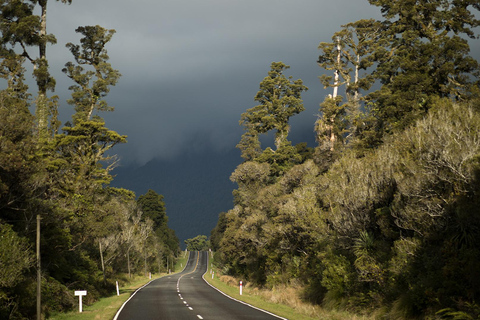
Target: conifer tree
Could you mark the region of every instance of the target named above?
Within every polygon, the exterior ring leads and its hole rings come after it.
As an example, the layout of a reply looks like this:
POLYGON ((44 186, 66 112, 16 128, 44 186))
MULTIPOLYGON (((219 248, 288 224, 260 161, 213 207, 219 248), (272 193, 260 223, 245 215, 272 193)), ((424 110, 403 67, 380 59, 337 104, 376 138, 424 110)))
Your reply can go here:
POLYGON ((326 74, 322 75, 320 79, 325 88, 333 88, 333 94, 327 96, 320 106, 321 115, 315 125, 319 146, 324 152, 331 153, 336 149, 336 145, 347 140, 354 140, 365 130, 366 116, 364 112, 365 106, 361 92, 369 90, 374 82, 374 77, 366 71, 372 67, 375 54, 382 44, 381 34, 383 26, 380 22, 371 19, 362 20, 342 26, 343 29, 335 33, 331 43, 320 42, 319 48, 322 52, 317 62, 324 70, 333 71, 334 75, 326 74), (340 87, 344 87, 344 97, 338 93, 340 87), (359 74, 362 70, 366 74, 359 74))
POLYGON ((78 27, 76 31, 84 35, 81 40, 81 45, 67 44, 78 65, 68 62, 63 70, 76 84, 70 87, 72 91, 72 98, 68 102, 74 105, 76 112, 73 116, 73 125, 68 123, 63 129, 64 133, 57 136, 57 145, 64 160, 69 158, 67 168, 71 173, 73 181, 77 181, 81 185, 71 186, 75 189, 81 188, 98 187, 109 183, 111 179, 109 172, 113 169, 115 162, 114 156, 107 155, 107 151, 117 144, 126 142, 126 137, 106 128, 103 119, 98 116, 93 116, 94 111, 114 110, 103 98, 107 95, 111 86, 117 83, 120 73, 111 67, 105 46, 111 39, 115 31, 105 29, 99 26, 78 27), (107 163, 107 167, 103 169, 102 164, 107 163), (84 65, 92 69, 84 69, 84 65))
POLYGON ((367 101, 374 105, 373 112, 384 132, 402 130, 424 115, 437 103, 438 99, 446 98, 464 101, 469 95, 468 91, 474 78, 478 76, 478 62, 469 55, 470 48, 466 37, 475 38, 475 27, 480 26, 480 20, 476 18, 474 10, 480 10, 480 4, 476 0, 460 1, 443 0, 427 1, 369 0, 371 4, 381 7, 383 15, 386 19, 382 36, 387 42, 376 54, 377 68, 373 75, 381 82, 381 88, 367 96, 367 101))
POLYGON ((106 101, 102 99, 109 93, 110 87, 116 84, 121 75, 118 71, 112 68, 105 46, 113 37, 115 30, 108 30, 98 26, 90 26, 80 27, 76 29, 76 33, 81 33, 84 37, 80 40, 81 44, 77 45, 70 43, 66 45, 69 49, 74 57, 77 65, 72 62, 68 62, 62 71, 71 79, 77 83, 69 88, 72 92, 72 99, 68 100, 68 103, 74 105, 76 113, 74 117, 74 121, 87 121, 92 119, 92 116, 95 111, 112 111, 113 107, 109 106, 106 101))
MULTIPOLYGON (((55 79, 50 75, 46 51, 47 44, 55 44, 56 40, 55 36, 51 34, 47 34, 47 6, 48 0, 18 0, 6 1, 4 0, 0 2, 0 31, 2 35, 1 44, 4 48, 15 49, 20 51, 22 56, 32 63, 34 69, 33 73, 38 89, 38 95, 36 99, 36 115, 39 135, 43 138, 49 138, 48 128, 50 116, 54 116, 51 125, 56 127, 57 123, 55 117, 56 111, 52 112, 52 108, 56 108, 56 97, 47 97, 47 91, 53 91, 55 87, 55 79), (36 57, 29 52, 28 47, 34 47, 38 49, 38 56, 36 57), (36 15, 37 5, 39 5, 40 15, 36 15)), ((56 0, 61 2, 70 4, 73 0, 56 0)))
POLYGON ((293 81, 291 76, 287 78, 283 73, 290 67, 281 62, 273 62, 267 76, 260 82, 260 89, 254 98, 259 104, 254 107, 249 109, 241 115, 240 125, 244 126, 245 132, 242 136, 240 143, 236 146, 242 151, 242 157, 248 161, 254 160, 274 164, 276 173, 282 172, 294 162, 301 159, 296 150, 287 138, 290 130, 289 119, 304 110, 303 103, 301 99, 301 93, 308 89, 300 79, 293 81), (275 150, 268 148, 262 151, 258 137, 271 131, 275 131, 275 138, 274 140, 275 150))

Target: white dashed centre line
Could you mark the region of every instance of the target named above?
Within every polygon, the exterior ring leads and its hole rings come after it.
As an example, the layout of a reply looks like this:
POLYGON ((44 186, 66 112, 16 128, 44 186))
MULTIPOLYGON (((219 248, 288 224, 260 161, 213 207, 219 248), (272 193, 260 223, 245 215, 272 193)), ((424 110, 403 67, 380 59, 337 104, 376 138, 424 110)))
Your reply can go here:
POLYGON ((192 307, 188 307, 188 309, 193 310, 193 308, 192 307))
POLYGON ((196 316, 200 319, 202 319, 204 318, 200 315, 198 315, 196 316))

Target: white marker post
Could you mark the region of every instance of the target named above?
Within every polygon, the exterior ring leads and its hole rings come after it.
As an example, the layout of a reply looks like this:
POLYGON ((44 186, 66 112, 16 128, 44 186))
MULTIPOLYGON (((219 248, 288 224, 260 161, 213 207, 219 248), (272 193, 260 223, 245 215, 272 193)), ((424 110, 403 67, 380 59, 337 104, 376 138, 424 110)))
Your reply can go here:
POLYGON ((76 291, 74 292, 75 296, 79 296, 79 312, 82 313, 82 297, 87 295, 87 291, 85 290, 81 290, 83 291, 76 291))
POLYGON ((242 290, 243 288, 242 281, 240 281, 240 295, 242 295, 242 290))
POLYGON ((116 288, 117 296, 119 296, 119 288, 118 281, 116 281, 116 288))

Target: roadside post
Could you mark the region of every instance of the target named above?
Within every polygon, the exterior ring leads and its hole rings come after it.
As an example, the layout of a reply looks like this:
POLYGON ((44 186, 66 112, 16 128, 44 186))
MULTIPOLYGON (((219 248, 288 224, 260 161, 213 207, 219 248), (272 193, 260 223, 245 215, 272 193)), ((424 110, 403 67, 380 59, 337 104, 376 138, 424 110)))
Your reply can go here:
POLYGON ((82 297, 87 295, 87 291, 86 290, 82 290, 80 291, 76 291, 74 292, 75 296, 79 296, 79 313, 82 313, 82 297))
POLYGON ((243 292, 242 288, 243 289, 242 281, 240 281, 240 295, 242 295, 242 290, 243 292))

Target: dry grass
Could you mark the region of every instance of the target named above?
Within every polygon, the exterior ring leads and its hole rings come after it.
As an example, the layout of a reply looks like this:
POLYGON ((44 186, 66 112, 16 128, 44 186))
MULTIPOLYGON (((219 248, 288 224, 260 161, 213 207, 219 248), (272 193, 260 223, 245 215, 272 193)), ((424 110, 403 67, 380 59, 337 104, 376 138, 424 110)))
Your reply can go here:
POLYGON ((220 281, 221 281, 231 286, 235 286, 240 282, 233 277, 227 275, 223 275, 221 276, 220 277, 220 281))
MULTIPOLYGON (((328 310, 325 309, 320 306, 311 304, 303 301, 300 297, 303 290, 301 286, 295 283, 288 285, 280 285, 275 287, 271 290, 258 288, 249 283, 244 284, 244 294, 246 295, 257 296, 267 302, 281 305, 285 305, 292 308, 298 313, 315 319, 336 320, 369 320, 374 319, 374 317, 352 314, 344 311, 328 310)), ((232 287, 238 287, 239 280, 231 276, 221 275, 219 278, 220 281, 232 287)))

